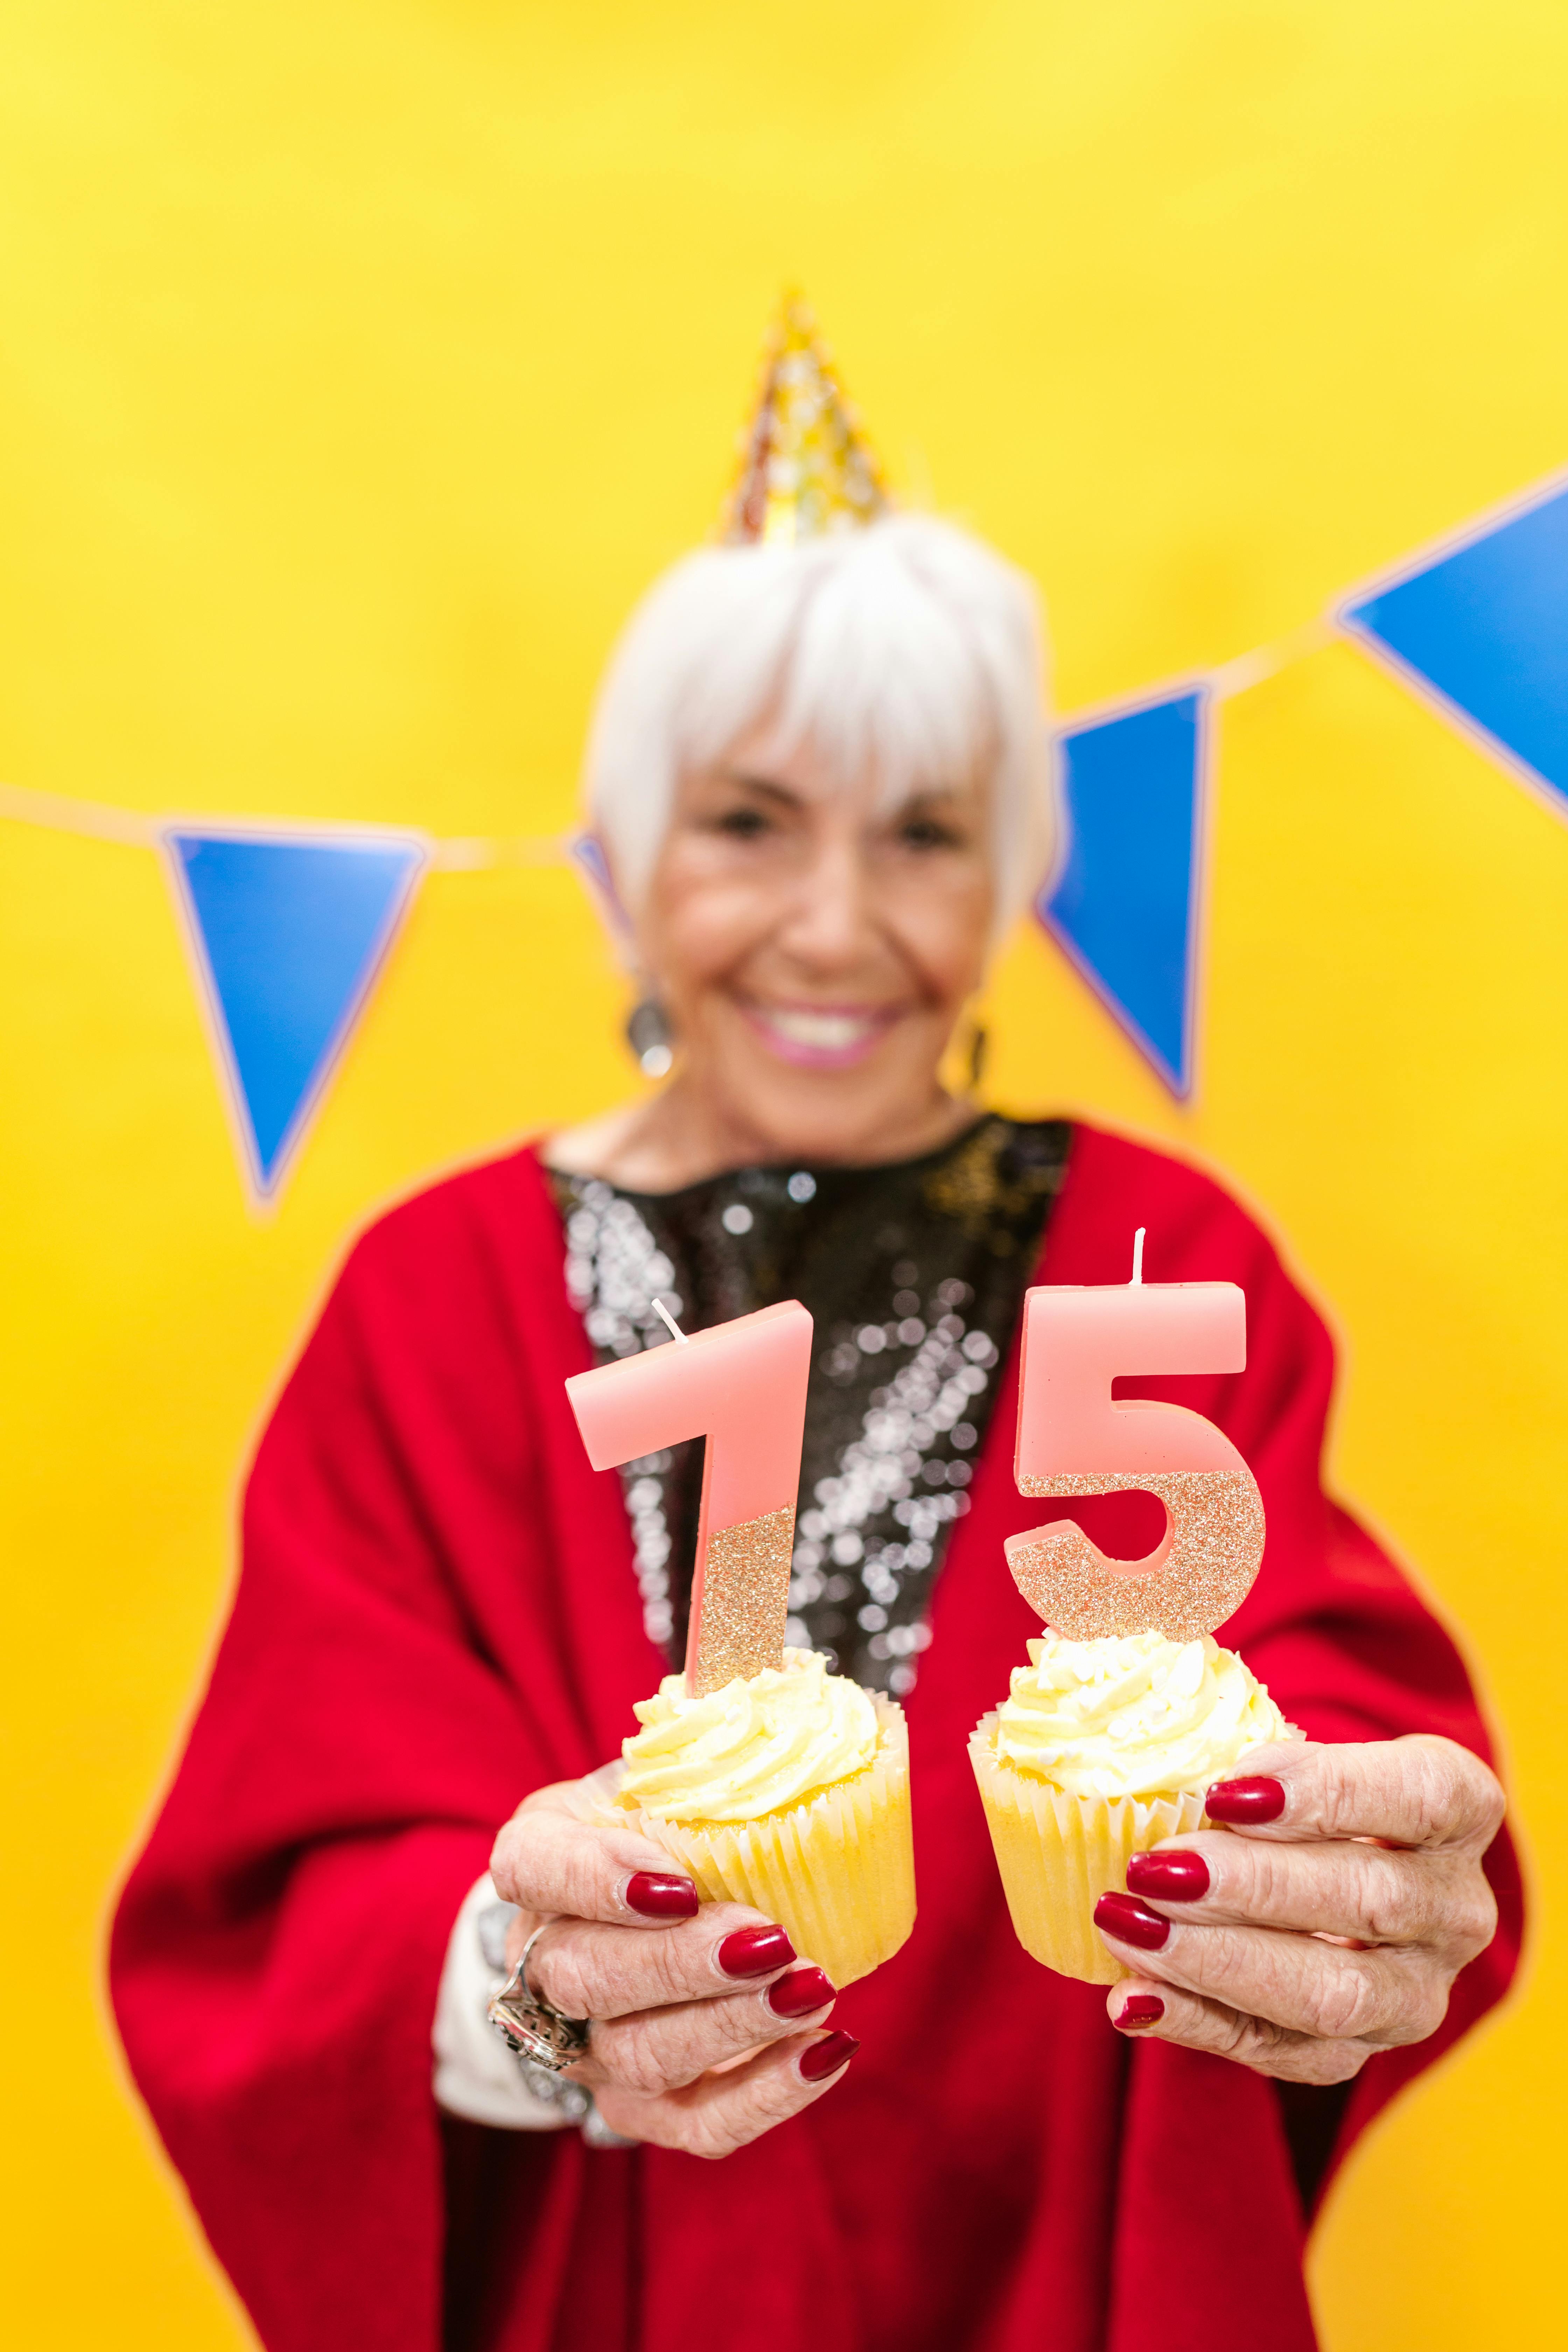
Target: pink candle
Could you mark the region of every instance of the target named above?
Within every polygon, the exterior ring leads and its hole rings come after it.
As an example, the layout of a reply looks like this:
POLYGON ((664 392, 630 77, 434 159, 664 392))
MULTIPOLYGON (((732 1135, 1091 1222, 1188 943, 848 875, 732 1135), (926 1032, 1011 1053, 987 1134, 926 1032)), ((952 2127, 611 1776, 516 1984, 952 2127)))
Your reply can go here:
POLYGON ((788 1301, 566 1380, 565 1387, 594 1468, 612 1467, 701 1434, 707 1442, 685 1668, 688 1688, 697 1696, 782 1663, 813 1323, 799 1302, 788 1301))
POLYGON ((1143 1284, 1141 1229, 1132 1281, 1124 1286, 1038 1286, 1026 1293, 1016 1475, 1019 1491, 1031 1496, 1087 1496, 1139 1487, 1157 1495, 1168 1512, 1165 1536, 1151 1555, 1136 1562, 1110 1559, 1072 1521, 1058 1520, 1009 1539, 1005 1547, 1016 1582, 1044 1620, 1072 1639, 1155 1629, 1186 1641, 1224 1622, 1249 1591, 1262 1557, 1265 1529, 1259 1493, 1243 1457, 1215 1424, 1185 1408, 1156 1402, 1113 1399, 1110 1383, 1118 1377, 1239 1371, 1247 1360, 1244 1292, 1233 1283, 1143 1284))

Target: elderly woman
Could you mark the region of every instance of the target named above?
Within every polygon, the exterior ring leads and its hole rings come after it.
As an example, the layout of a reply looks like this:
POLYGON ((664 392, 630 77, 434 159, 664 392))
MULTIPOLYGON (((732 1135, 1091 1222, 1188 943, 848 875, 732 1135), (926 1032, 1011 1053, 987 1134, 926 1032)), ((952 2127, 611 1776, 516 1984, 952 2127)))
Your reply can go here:
MULTIPOLYGON (((590 758, 591 809, 645 996, 633 1035, 669 1081, 617 1110, 437 1185, 378 1223, 353 1250, 256 1454, 236 1606, 175 1784, 124 1896, 114 1947, 118 2011, 136 2075, 219 2256, 276 2350, 658 2352, 721 2340, 758 2352, 1142 2352, 1313 2342, 1299 2264, 1305 2206, 1335 2155, 1387 2096, 1499 1996, 1512 1945, 1492 1932, 1516 1895, 1477 1709, 1451 1642, 1318 1480, 1332 1368, 1325 1329, 1249 1217, 1192 1168, 1077 1123, 1001 1118, 947 1088, 941 1070, 994 943, 1038 886, 1050 849, 1049 761, 1030 596, 1016 573, 939 521, 881 517, 858 530, 711 549, 676 568, 637 615, 605 683, 590 758), (1253 1465, 1269 1513, 1264 1570, 1228 1633, 1309 1740, 1259 1751, 1211 1798, 1208 1826, 1108 1892, 1102 1932, 1131 1973, 1109 1994, 1038 1969, 1013 1937, 964 1750, 1034 1626, 1003 1565, 1003 1539, 1038 1515, 1011 1479, 1017 1319, 1026 1285, 1124 1280, 1137 1223, 1154 1279, 1232 1278, 1247 1293, 1250 1360, 1239 1377, 1131 1384, 1207 1413, 1253 1465), (665 1339, 656 1297, 696 1327, 796 1296, 816 1319, 790 1635, 906 1703, 912 1738, 920 1919, 904 1950, 843 1997, 770 1920, 697 1893, 657 1846, 581 1821, 572 1785, 614 1753, 682 1643, 701 1464, 691 1448, 595 1475, 567 1412, 565 1376, 665 1339), (531 1981, 556 2007, 591 2021, 587 2056, 561 2079, 521 2069, 482 2017, 509 1957, 542 1920, 531 1981)), ((1080 1513, 1111 1550, 1145 1548, 1108 1501, 1080 1513)))

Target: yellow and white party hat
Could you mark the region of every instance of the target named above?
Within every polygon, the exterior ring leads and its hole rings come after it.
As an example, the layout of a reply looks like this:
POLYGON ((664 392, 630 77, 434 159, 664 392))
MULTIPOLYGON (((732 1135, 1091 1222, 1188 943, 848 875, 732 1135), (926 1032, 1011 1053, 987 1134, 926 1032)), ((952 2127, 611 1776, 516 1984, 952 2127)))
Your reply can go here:
POLYGON ((786 290, 765 349, 762 383, 753 419, 742 437, 741 461, 720 534, 725 543, 787 544, 871 523, 889 509, 889 501, 876 461, 861 435, 856 413, 846 398, 811 311, 798 292, 786 290))

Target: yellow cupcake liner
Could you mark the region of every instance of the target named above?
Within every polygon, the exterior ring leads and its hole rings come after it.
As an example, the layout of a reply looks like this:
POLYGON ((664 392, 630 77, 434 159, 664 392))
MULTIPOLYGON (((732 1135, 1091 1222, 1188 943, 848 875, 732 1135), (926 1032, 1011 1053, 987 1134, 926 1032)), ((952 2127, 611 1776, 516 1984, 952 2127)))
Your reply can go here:
POLYGON ((1093 1906, 1103 1891, 1123 1889, 1128 1859, 1169 1837, 1195 1830, 1204 1820, 1205 1789, 1145 1800, 1096 1798, 1068 1793, 998 1758, 995 1747, 997 1715, 984 1717, 971 1738, 970 1753, 1016 1934, 1026 1950, 1043 1965, 1065 1976, 1109 1987, 1129 1973, 1112 1956, 1093 1924, 1093 1906))
POLYGON ((878 1717, 878 1746, 872 1760, 864 1769, 786 1808, 747 1822, 676 1822, 617 1802, 616 1818, 658 1844, 690 1873, 704 1901, 728 1900, 750 1906, 784 1927, 799 1957, 820 1965, 838 1990, 869 1973, 901 1947, 913 1927, 915 1897, 907 1728, 901 1707, 872 1693, 878 1717))

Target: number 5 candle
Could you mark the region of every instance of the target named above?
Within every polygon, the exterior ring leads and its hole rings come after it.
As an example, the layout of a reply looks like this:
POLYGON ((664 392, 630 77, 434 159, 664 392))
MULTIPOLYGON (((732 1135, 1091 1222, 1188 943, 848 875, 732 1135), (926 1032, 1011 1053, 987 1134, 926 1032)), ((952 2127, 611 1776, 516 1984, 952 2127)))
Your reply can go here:
POLYGON ((1148 1559, 1126 1562, 1108 1559, 1073 1522, 1055 1521, 1006 1542, 1012 1574, 1047 1627, 1010 1677, 1007 1697, 975 1727, 969 1751, 1015 1928, 1025 1948, 1049 1969, 1086 1981, 1110 1985, 1127 1971, 1104 1935, 1119 1931, 1102 1904, 1122 1887, 1131 1856, 1186 1837, 1204 1822, 1206 1790, 1257 1745, 1296 1735, 1242 1660, 1208 1638, 1247 1593, 1261 1560, 1265 1523, 1256 1484, 1235 1445, 1205 1417, 1169 1403, 1114 1398, 1116 1378, 1242 1370, 1246 1354, 1245 1297, 1231 1282, 1143 1285, 1140 1232, 1131 1283, 1102 1287, 1039 1286, 1026 1293, 1016 1477, 1026 1494, 1076 1496, 1145 1488, 1165 1504, 1167 1530, 1148 1559))
POLYGON ((611 1468, 695 1436, 707 1437, 685 1668, 688 1690, 696 1697, 782 1664, 813 1324, 805 1307, 792 1300, 751 1314, 569 1379, 564 1384, 593 1467, 611 1468))
POLYGON ((1042 1496, 1084 1496, 1130 1489, 1152 1491, 1167 1508, 1167 1532, 1152 1555, 1132 1563, 1110 1559, 1070 1520, 1057 1520, 1007 1540, 1005 1550, 1015 1581, 1043 1619, 1072 1640, 1155 1630, 1182 1642, 1212 1631, 1233 1613, 1255 1580, 1264 1549, 1265 1521, 1258 1487, 1241 1454, 1215 1424, 1191 1410, 1167 1403, 1112 1398, 1116 1377, 1240 1371, 1246 1362, 1246 1306, 1242 1289, 1229 1282, 1146 1284, 1142 1280, 1142 1230, 1132 1281, 1121 1286, 1039 1286, 1026 1293, 1016 1476, 1021 1493, 1042 1496))

